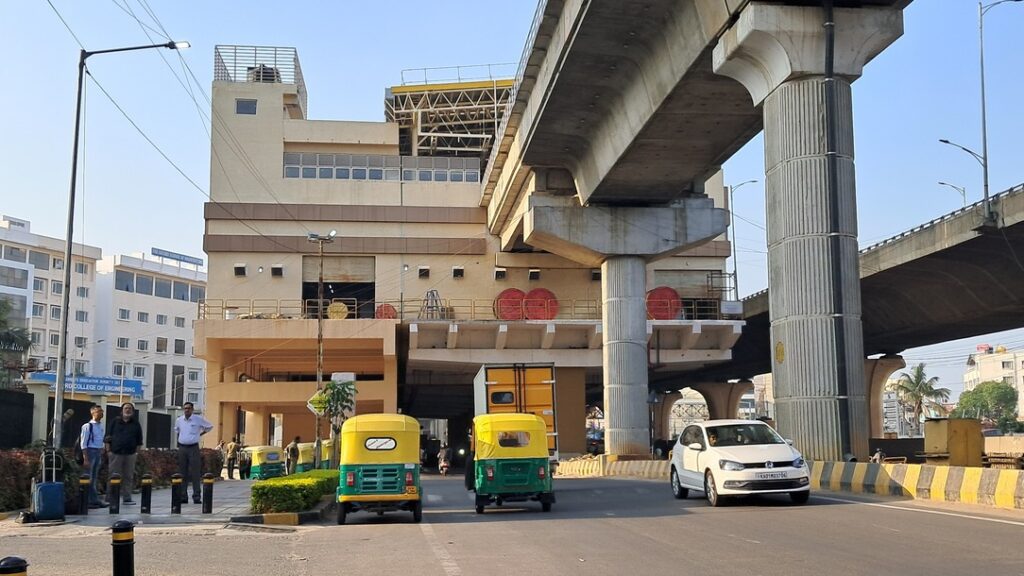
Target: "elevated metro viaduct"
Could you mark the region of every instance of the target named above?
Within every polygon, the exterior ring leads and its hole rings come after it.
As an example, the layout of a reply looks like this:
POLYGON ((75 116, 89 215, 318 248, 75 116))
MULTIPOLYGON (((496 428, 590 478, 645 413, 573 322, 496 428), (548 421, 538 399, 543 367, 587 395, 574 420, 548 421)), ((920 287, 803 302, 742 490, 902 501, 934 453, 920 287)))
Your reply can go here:
POLYGON ((764 128, 766 152, 772 340, 788 361, 774 365, 779 428, 812 458, 836 460, 850 454, 867 456, 867 399, 864 387, 860 297, 858 280, 851 82, 861 75, 863 66, 902 34, 902 10, 910 0, 839 1, 822 5, 736 0, 624 0, 616 2, 541 0, 511 99, 485 174, 483 198, 490 232, 501 237, 503 251, 525 245, 602 269, 603 375, 607 451, 612 454, 646 453, 648 449, 648 364, 643 265, 708 241, 725 230, 727 213, 708 201, 703 184, 738 149, 764 128))

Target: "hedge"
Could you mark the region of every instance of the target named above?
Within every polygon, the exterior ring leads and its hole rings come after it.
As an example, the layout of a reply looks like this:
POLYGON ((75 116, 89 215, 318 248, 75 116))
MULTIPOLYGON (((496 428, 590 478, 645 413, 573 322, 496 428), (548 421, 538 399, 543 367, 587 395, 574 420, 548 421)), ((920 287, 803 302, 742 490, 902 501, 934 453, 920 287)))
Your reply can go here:
MULTIPOLYGON (((40 480, 39 461, 42 446, 36 444, 24 449, 0 450, 0 512, 29 508, 31 503, 31 489, 32 479, 40 480)), ((142 474, 152 474, 154 487, 170 486, 171 475, 177 472, 177 452, 173 450, 143 449, 138 452, 135 469, 135 484, 139 484, 142 474)), ((65 496, 65 508, 69 511, 78 511, 78 485, 76 480, 83 471, 82 467, 75 462, 69 448, 63 451, 64 460, 65 496)), ((223 456, 218 450, 202 449, 202 473, 210 472, 219 477, 223 465, 223 456)), ((103 494, 108 474, 107 463, 105 458, 99 472, 99 490, 103 494)))
POLYGON ((251 491, 251 507, 253 513, 286 512, 300 512, 310 509, 318 503, 323 495, 336 493, 339 479, 338 472, 333 470, 312 470, 306 472, 254 482, 251 491))

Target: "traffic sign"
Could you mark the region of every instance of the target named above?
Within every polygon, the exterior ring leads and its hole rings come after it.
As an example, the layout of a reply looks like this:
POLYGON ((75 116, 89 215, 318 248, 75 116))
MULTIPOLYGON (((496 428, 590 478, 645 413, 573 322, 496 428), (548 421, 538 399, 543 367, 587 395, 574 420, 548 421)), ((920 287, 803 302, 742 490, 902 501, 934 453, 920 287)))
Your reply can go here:
POLYGON ((328 406, 328 396, 321 390, 313 394, 306 403, 309 410, 318 416, 323 416, 328 406))

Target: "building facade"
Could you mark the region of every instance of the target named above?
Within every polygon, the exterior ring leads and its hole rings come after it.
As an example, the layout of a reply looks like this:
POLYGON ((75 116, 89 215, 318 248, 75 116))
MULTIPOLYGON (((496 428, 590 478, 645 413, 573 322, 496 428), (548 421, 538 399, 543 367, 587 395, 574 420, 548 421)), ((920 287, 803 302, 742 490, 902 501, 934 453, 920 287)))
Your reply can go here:
POLYGON ((1011 385, 1017 390, 1018 397, 1017 412, 1019 419, 1024 413, 1024 351, 1009 350, 1002 346, 993 347, 987 344, 977 345, 977 353, 969 357, 963 379, 965 392, 972 390, 982 382, 993 381, 1001 381, 1011 385))
POLYGON ((97 291, 100 314, 97 320, 96 375, 114 378, 141 380, 143 397, 155 411, 192 402, 201 410, 204 405, 205 363, 194 355, 194 325, 198 303, 205 298, 206 272, 196 264, 165 258, 148 258, 142 253, 129 256, 119 255, 105 258, 98 263, 97 291))
MULTIPOLYGON (((216 426, 208 445, 242 433, 247 444, 280 443, 282 438, 313 439, 316 423, 305 402, 317 390, 318 332, 322 330, 322 373, 353 372, 357 379, 356 413, 401 411, 416 417, 447 419, 453 444, 458 442, 473 415, 472 378, 484 364, 553 363, 556 367, 559 444, 564 454, 585 451, 585 406, 602 395, 601 271, 493 234, 487 227, 489 204, 480 184, 483 162, 509 99, 510 80, 395 86, 387 91, 384 123, 308 120, 307 95, 297 55, 291 48, 217 46, 212 111, 218 128, 211 137, 211 201, 206 205, 204 246, 209 262, 208 290, 196 323, 196 352, 207 364, 207 416, 216 426)), ((648 288, 662 287, 652 304, 659 310, 648 323, 652 369, 670 372, 727 360, 744 323, 722 316, 720 302, 728 289, 724 269, 731 249, 724 235, 695 249, 650 263, 645 271, 648 288)), ((725 193, 719 173, 704 187, 720 206, 725 193)), ((557 177, 546 180, 554 196, 562 192, 557 177)))

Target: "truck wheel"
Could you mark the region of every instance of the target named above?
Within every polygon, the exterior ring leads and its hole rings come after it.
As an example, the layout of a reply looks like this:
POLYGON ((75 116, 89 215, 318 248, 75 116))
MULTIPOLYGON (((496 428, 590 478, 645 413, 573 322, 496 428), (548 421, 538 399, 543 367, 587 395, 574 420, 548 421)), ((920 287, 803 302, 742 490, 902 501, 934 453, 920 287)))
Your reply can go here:
POLYGON ((473 452, 468 452, 465 465, 465 488, 468 490, 475 490, 475 474, 474 457, 473 452))

